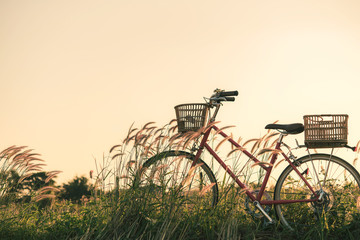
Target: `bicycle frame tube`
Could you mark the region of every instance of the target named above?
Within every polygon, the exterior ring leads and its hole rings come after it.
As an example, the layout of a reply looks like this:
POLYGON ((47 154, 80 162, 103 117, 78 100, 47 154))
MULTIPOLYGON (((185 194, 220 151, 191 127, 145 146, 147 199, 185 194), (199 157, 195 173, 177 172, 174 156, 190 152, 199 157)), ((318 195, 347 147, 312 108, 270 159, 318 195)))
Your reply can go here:
POLYGON ((282 141, 283 135, 280 136, 275 148, 275 149, 280 151, 276 152, 272 155, 269 166, 265 166, 254 156, 249 152, 242 147, 236 142, 217 127, 213 125, 206 131, 202 140, 200 144, 199 149, 196 155, 192 166, 195 166, 197 162, 205 147, 209 152, 217 161, 232 178, 245 192, 249 198, 253 201, 257 201, 263 205, 282 204, 286 204, 300 202, 312 202, 317 201, 318 197, 314 190, 308 182, 297 169, 296 167, 290 160, 281 150, 280 146, 282 141), (244 183, 239 180, 239 179, 232 171, 222 160, 216 153, 207 143, 208 138, 210 134, 211 130, 214 130, 223 137, 234 146, 240 150, 254 162, 256 163, 260 163, 259 166, 263 168, 266 172, 264 179, 261 185, 260 190, 257 196, 254 196, 244 183), (312 192, 317 197, 313 199, 291 200, 261 200, 268 182, 274 165, 280 152, 285 159, 289 164, 296 172, 312 192))

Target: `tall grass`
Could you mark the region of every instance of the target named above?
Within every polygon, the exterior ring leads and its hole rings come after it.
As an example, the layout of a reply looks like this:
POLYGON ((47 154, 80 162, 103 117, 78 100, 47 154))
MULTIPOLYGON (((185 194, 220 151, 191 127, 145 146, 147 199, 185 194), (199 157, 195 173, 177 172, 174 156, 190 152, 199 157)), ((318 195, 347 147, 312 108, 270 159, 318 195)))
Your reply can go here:
MULTIPOLYGON (((349 225, 334 231, 328 231, 322 222, 312 227, 310 231, 304 232, 299 229, 292 231, 285 229, 279 224, 269 225, 262 219, 251 216, 245 206, 251 207, 247 202, 246 196, 223 171, 209 155, 201 156, 215 173, 219 185, 220 197, 219 202, 215 208, 199 209, 191 212, 179 211, 178 205, 183 203, 177 191, 153 191, 142 188, 136 188, 133 184, 139 170, 148 158, 166 150, 185 150, 190 151, 201 135, 201 131, 182 135, 178 134, 175 120, 162 127, 157 127, 151 122, 140 128, 130 127, 127 135, 121 142, 110 149, 108 156, 104 156, 101 161, 96 161, 96 174, 92 174, 93 188, 92 198, 79 204, 74 204, 68 201, 55 201, 50 208, 39 208, 34 202, 26 203, 12 203, 0 207, 0 233, 1 239, 292 239, 356 239, 360 234, 360 217, 358 213, 354 213, 354 221, 349 225)), ((245 148, 257 156, 261 161, 260 165, 256 165, 238 149, 232 148, 214 131, 209 143, 248 187, 252 192, 257 190, 264 174, 261 170, 261 164, 269 164, 267 159, 273 154, 276 134, 272 132, 268 132, 260 138, 243 141, 240 137, 238 142, 245 148)), ((267 191, 271 196, 273 187, 270 186, 267 191)), ((274 217, 274 212, 270 209, 270 214, 274 217)), ((162 174, 171 174, 165 170, 162 174)), ((16 154, 9 154, 10 158, 16 154)))
MULTIPOLYGON (((12 146, 0 152, 0 204, 5 204, 16 200, 21 196, 27 195, 33 201, 39 202, 45 199, 50 199, 54 200, 56 196, 55 193, 59 191, 56 187, 50 186, 44 186, 32 192, 33 189, 23 189, 26 182, 31 180, 30 177, 43 171, 44 161, 39 158, 40 154, 31 152, 34 150, 28 149, 24 146, 12 146)), ((45 184, 51 181, 61 171, 52 171, 46 173, 47 177, 45 180, 45 184)))

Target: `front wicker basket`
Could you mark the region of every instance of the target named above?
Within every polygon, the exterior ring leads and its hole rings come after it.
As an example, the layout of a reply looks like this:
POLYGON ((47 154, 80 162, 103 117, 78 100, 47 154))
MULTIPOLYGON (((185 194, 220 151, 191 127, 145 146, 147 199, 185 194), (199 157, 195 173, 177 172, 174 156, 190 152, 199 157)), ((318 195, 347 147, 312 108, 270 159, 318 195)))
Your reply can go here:
POLYGON ((178 132, 183 133, 191 131, 197 131, 203 127, 206 123, 208 115, 208 108, 209 108, 207 104, 183 104, 175 106, 175 108, 178 126, 178 132))
POLYGON ((309 148, 330 148, 343 147, 347 144, 348 126, 348 115, 305 115, 304 118, 305 145, 309 148))

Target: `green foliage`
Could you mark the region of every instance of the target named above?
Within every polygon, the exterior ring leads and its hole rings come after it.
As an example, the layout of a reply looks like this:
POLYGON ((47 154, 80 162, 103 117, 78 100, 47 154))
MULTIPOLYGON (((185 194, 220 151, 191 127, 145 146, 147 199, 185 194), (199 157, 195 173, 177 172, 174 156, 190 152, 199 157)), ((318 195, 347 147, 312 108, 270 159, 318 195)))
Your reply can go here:
POLYGON ((48 173, 44 172, 37 172, 25 178, 24 179, 22 183, 22 188, 25 189, 26 189, 31 192, 32 191, 37 191, 42 188, 48 186, 54 186, 55 184, 54 178, 50 179, 48 179, 48 173))
POLYGON ((75 177, 74 179, 67 183, 63 184, 60 196, 61 199, 70 200, 76 202, 78 202, 84 197, 82 196, 89 197, 91 193, 90 188, 91 190, 91 186, 88 184, 88 180, 86 177, 82 176, 83 177, 75 177))
POLYGON ((235 205, 233 201, 242 202, 243 194, 232 195, 222 199, 216 208, 204 211, 198 211, 190 215, 183 212, 172 211, 168 208, 159 209, 153 204, 149 204, 147 196, 140 192, 129 190, 121 192, 117 201, 110 195, 97 199, 90 198, 88 202, 80 204, 75 204, 68 201, 57 201, 51 208, 39 209, 35 203, 21 203, 0 207, 0 233, 1 239, 104 239, 341 239, 356 239, 359 233, 360 221, 360 214, 353 213, 356 219, 351 225, 342 227, 336 231, 327 231, 319 225, 314 225, 310 231, 304 232, 296 230, 290 231, 283 229, 280 225, 266 226, 262 219, 254 219, 245 212, 242 205, 235 205))
POLYGON ((20 180, 20 178, 19 174, 14 170, 9 170, 11 171, 6 171, 2 172, 0 176, 2 188, 3 189, 2 191, 0 203, 7 203, 15 201, 18 197, 20 193, 23 189, 22 183, 18 181, 20 180))

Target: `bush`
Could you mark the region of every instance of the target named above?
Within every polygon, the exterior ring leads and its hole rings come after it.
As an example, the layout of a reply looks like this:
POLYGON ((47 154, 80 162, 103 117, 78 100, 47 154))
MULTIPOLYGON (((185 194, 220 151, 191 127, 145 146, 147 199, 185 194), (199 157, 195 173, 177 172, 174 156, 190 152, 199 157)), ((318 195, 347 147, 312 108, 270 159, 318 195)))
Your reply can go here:
POLYGON ((71 201, 79 203, 83 196, 88 197, 90 197, 91 193, 90 188, 91 190, 91 185, 88 184, 88 180, 86 177, 82 176, 83 177, 76 177, 72 180, 67 183, 63 184, 62 189, 60 193, 60 199, 70 200, 71 201))

